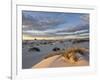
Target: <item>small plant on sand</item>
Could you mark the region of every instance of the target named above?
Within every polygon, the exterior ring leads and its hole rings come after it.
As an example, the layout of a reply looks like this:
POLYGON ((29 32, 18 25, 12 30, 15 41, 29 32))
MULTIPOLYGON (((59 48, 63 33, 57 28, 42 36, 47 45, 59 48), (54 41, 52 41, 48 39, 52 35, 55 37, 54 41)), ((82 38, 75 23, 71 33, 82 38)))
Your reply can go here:
POLYGON ((29 49, 29 51, 33 51, 40 52, 40 49, 37 47, 33 47, 29 49))
POLYGON ((52 49, 54 50, 52 51, 60 51, 60 48, 56 47, 52 49))
POLYGON ((78 61, 79 60, 79 56, 78 58, 77 54, 84 55, 87 50, 88 49, 82 48, 71 48, 67 49, 67 51, 64 51, 66 52, 61 55, 70 61, 70 62, 74 63, 78 61))

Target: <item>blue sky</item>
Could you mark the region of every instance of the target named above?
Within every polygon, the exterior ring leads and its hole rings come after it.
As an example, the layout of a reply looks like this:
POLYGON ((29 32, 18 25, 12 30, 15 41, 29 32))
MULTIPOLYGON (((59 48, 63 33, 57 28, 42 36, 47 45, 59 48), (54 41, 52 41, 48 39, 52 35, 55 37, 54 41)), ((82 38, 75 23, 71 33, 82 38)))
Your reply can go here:
POLYGON ((38 12, 34 11, 22 11, 22 21, 23 35, 27 35, 32 37, 37 36, 43 37, 44 36, 49 37, 53 36, 51 37, 59 36, 57 37, 62 36, 73 36, 71 35, 76 36, 89 36, 89 14, 83 13, 69 13, 65 12, 67 13, 61 12, 63 13, 59 12, 42 12, 36 11, 38 12))

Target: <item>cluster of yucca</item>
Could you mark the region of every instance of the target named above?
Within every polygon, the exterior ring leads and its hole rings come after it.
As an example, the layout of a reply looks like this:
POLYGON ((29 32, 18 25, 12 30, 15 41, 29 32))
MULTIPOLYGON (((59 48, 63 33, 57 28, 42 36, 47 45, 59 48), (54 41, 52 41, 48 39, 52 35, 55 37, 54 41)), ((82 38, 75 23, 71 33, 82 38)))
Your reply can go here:
POLYGON ((84 54, 89 50, 85 48, 69 48, 65 51, 66 52, 61 55, 66 59, 70 60, 72 62, 77 62, 79 59, 80 58, 76 55, 79 54, 84 56, 84 54))
POLYGON ((69 48, 64 51, 61 51, 53 53, 49 53, 48 55, 43 58, 46 59, 53 56, 57 55, 61 55, 62 56, 66 59, 73 63, 78 61, 79 59, 80 58, 76 55, 78 54, 85 56, 83 55, 89 50, 85 48, 69 48))

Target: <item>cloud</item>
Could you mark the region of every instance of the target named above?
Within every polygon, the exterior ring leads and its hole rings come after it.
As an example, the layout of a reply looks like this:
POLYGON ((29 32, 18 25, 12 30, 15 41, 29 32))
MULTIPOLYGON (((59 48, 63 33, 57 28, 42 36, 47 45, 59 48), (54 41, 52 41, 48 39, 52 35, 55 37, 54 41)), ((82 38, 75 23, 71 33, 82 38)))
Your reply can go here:
POLYGON ((22 22, 23 34, 30 36, 82 36, 89 33, 89 14, 79 13, 66 13, 50 12, 41 12, 27 11, 23 11, 22 14, 22 22))
POLYGON ((80 34, 78 35, 88 33, 90 32, 87 30, 79 30, 81 31, 70 32, 66 32, 54 33, 57 35, 66 35, 64 36, 69 35, 76 35, 80 34))
POLYGON ((74 32, 76 34, 88 33, 90 31, 86 29, 84 30, 82 30, 74 32))
POLYGON ((82 19, 82 23, 85 24, 89 24, 89 14, 83 14, 85 15, 81 15, 80 18, 82 19))
POLYGON ((30 12, 24 11, 22 13, 22 25, 26 26, 25 25, 28 27, 26 28, 23 27, 23 30, 29 30, 30 29, 31 31, 32 28, 36 30, 44 30, 53 28, 55 26, 65 23, 65 20, 62 18, 64 15, 56 13, 52 14, 53 13, 41 12, 32 12, 28 11, 30 12))

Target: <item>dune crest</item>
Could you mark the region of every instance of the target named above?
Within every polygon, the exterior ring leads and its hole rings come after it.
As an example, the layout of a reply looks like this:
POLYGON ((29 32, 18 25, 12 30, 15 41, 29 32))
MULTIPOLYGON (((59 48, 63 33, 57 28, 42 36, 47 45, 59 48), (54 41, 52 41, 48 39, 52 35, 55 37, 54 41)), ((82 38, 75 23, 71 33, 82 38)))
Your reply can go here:
POLYGON ((69 60, 60 55, 57 55, 53 56, 49 58, 43 60, 37 64, 32 67, 33 68, 43 68, 56 67, 65 67, 78 66, 88 66, 89 64, 89 62, 87 60, 83 59, 80 60, 74 63, 71 62, 71 60, 69 60))

